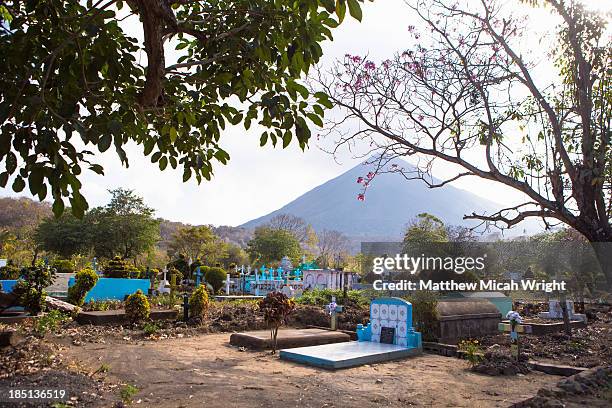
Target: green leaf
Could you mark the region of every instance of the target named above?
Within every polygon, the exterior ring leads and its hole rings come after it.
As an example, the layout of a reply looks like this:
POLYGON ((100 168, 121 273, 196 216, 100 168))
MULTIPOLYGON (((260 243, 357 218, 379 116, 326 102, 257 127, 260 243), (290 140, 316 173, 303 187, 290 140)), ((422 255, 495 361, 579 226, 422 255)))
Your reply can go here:
POLYGON ((169 132, 169 136, 172 143, 173 143, 176 141, 177 137, 178 136, 177 131, 175 127, 171 127, 169 132))
POLYGON ((260 138, 260 146, 264 147, 263 146, 267 143, 268 136, 267 133, 263 133, 260 138))
POLYGON ((356 19, 361 22, 362 18, 362 11, 360 5, 357 0, 347 0, 350 15, 356 19))
POLYGON ((100 152, 104 152, 109 149, 110 146, 112 141, 112 135, 108 133, 103 135, 102 135, 98 143, 98 148, 100 152))
POLYGON ((63 200, 59 197, 54 200, 52 207, 52 210, 55 216, 58 217, 63 213, 64 209, 64 205, 63 200))
POLYGON ((21 176, 17 176, 13 183, 12 187, 15 192, 22 192, 25 187, 25 182, 21 176))
POLYGON ((285 132, 282 138, 283 142, 283 149, 287 147, 290 143, 292 138, 291 132, 285 132))
POLYGON ((323 122, 321 118, 321 117, 314 113, 307 113, 306 116, 315 124, 320 127, 323 127, 323 122))
POLYGON ((339 23, 342 23, 344 19, 346 11, 346 0, 336 0, 336 8, 335 6, 336 14, 339 19, 339 23))
POLYGON ((165 156, 161 158, 159 162, 159 167, 161 171, 164 171, 167 166, 168 162, 168 160, 166 156, 165 156))

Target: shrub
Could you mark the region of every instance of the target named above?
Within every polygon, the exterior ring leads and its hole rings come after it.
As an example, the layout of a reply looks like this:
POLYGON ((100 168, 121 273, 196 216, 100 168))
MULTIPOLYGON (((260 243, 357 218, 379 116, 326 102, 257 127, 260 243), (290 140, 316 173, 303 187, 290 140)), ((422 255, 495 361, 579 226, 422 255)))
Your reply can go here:
POLYGON ((97 301, 91 300, 89 302, 84 304, 83 308, 87 311, 100 311, 117 310, 123 308, 123 302, 118 300, 101 300, 97 301))
POLYGON ((120 395, 122 400, 126 403, 131 403, 134 395, 135 395, 139 392, 138 388, 130 384, 126 384, 120 391, 120 395))
POLYGON ((344 305, 349 304, 360 306, 368 306, 370 300, 362 291, 356 290, 347 290, 347 300, 344 299, 343 290, 339 289, 338 290, 324 289, 314 289, 312 290, 303 291, 303 295, 296 299, 296 303, 319 306, 326 306, 331 302, 332 297, 336 297, 336 300, 344 305))
POLYGON ((160 327, 160 326, 153 322, 148 322, 143 326, 143 330, 145 334, 149 336, 155 334, 159 331, 160 327))
POLYGON ((46 314, 36 319, 34 327, 35 334, 42 338, 49 331, 53 332, 57 330, 63 322, 70 320, 70 317, 57 310, 53 310, 46 314))
POLYGON ((17 280, 20 276, 21 269, 13 264, 10 263, 5 266, 1 267, 0 268, 0 280, 17 280))
POLYGON ((22 275, 12 291, 18 296, 19 302, 31 315, 38 315, 44 309, 46 294, 44 288, 52 284, 55 277, 54 273, 49 267, 36 266, 22 269, 22 275))
POLYGON ((143 294, 141 290, 139 290, 133 294, 128 296, 125 302, 125 309, 127 318, 133 323, 143 321, 148 319, 150 314, 150 306, 147 297, 143 294))
POLYGON ((176 284, 178 285, 183 280, 184 276, 182 272, 180 270, 173 267, 172 267, 168 270, 168 274, 170 283, 172 283, 172 275, 176 275, 176 284))
POLYGON ((132 272, 136 269, 120 257, 118 255, 110 261, 109 261, 104 271, 104 276, 108 278, 130 278, 132 272))
POLYGON ((437 332, 438 322, 438 315, 437 308, 438 298, 436 293, 428 291, 417 291, 406 298, 413 305, 413 323, 417 331, 421 332, 424 341, 436 341, 438 336, 437 332))
POLYGON ((75 279, 75 284, 68 288, 68 292, 67 301, 77 306, 82 306, 85 300, 87 294, 96 284, 98 280, 98 276, 95 271, 90 268, 84 268, 76 274, 75 279))
POLYGON ((480 363, 483 359, 482 349, 481 349, 477 340, 462 340, 458 345, 458 349, 464 352, 465 357, 468 361, 473 368, 480 363))
POLYGON ((75 265, 71 260, 65 259, 57 259, 52 262, 51 267, 56 269, 57 274, 58 273, 74 273, 75 269, 75 265))
POLYGON ((205 267, 201 269, 203 269, 204 274, 206 282, 210 284, 213 288, 215 294, 222 288, 225 283, 226 278, 227 274, 226 271, 219 267, 205 267))
POLYGON ((206 289, 202 284, 191 294, 189 301, 189 309, 191 317, 203 317, 208 309, 209 298, 206 289))
POLYGON ((285 323, 288 316, 292 313, 295 308, 295 302, 284 294, 280 292, 269 292, 266 297, 259 302, 259 308, 263 315, 270 332, 272 345, 272 353, 276 353, 277 343, 277 339, 278 329, 285 323))

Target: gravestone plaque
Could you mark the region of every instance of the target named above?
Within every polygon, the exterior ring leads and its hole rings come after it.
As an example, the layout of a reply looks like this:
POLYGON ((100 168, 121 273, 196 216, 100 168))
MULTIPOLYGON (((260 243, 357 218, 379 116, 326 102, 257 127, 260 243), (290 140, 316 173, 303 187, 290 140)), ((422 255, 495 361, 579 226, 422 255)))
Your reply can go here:
POLYGON ((395 328, 389 327, 382 327, 381 330, 380 339, 380 343, 390 344, 394 344, 395 330, 395 328))

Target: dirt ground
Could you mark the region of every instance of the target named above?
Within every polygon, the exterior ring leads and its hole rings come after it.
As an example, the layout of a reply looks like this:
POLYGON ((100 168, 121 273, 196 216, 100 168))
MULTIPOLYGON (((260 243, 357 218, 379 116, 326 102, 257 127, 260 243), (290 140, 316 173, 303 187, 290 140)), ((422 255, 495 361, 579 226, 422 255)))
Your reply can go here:
POLYGON ((133 344, 104 344, 86 343, 80 346, 68 345, 61 352, 66 359, 74 361, 80 369, 92 372, 107 364, 109 369, 104 378, 106 383, 116 383, 119 390, 125 383, 135 386, 140 390, 134 397, 134 406, 153 407, 297 407, 406 407, 410 406, 461 407, 505 407, 534 395, 541 386, 559 381, 559 377, 534 372, 524 376, 504 377, 490 377, 466 371, 466 362, 453 358, 426 354, 405 360, 336 371, 329 371, 282 361, 268 352, 241 351, 228 345, 229 333, 225 333, 133 344))

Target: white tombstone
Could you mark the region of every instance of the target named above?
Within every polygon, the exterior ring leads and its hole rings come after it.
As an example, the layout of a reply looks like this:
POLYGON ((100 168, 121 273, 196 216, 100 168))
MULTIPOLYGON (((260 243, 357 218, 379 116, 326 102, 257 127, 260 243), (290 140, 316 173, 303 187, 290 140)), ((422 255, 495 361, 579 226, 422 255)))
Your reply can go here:
POLYGON ((167 271, 165 269, 163 273, 163 278, 160 282, 158 286, 158 291, 160 294, 167 293, 169 294, 171 292, 170 285, 169 281, 166 278, 167 271))
MULTIPOLYGON (((549 300, 549 311, 539 313, 539 317, 545 319, 563 319, 563 311, 561 303, 557 300, 549 300)), ((566 305, 568 313, 569 320, 578 320, 582 321, 586 323, 587 321, 586 315, 582 314, 575 313, 574 308, 574 302, 570 300, 566 300, 566 305)))

